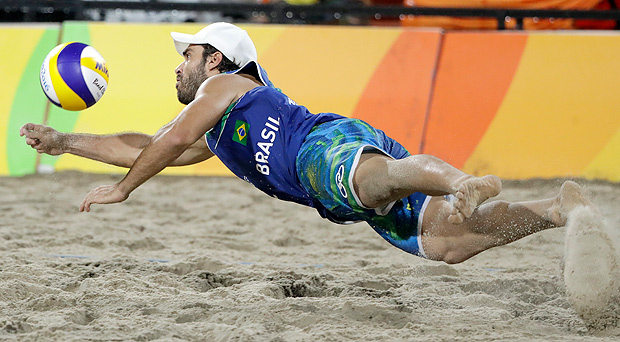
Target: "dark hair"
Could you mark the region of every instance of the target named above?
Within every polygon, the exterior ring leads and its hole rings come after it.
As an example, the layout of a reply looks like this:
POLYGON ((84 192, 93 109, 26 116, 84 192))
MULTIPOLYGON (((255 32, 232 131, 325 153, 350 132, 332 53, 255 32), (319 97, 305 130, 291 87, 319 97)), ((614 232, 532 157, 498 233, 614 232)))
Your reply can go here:
MULTIPOLYGON (((231 61, 222 53, 222 60, 217 67, 220 72, 224 72, 233 71, 239 69, 240 67, 231 61)), ((208 56, 216 52, 221 52, 210 44, 203 44, 204 49, 202 57, 204 62, 206 62, 208 56)))

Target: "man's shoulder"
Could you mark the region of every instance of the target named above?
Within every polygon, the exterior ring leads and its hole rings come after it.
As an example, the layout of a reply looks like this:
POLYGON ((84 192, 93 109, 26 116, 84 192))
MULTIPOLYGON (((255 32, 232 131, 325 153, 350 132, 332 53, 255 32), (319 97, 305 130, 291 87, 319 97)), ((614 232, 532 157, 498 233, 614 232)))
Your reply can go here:
POLYGON ((247 77, 245 75, 229 74, 220 74, 208 78, 202 85, 203 90, 208 92, 227 93, 243 94, 248 91, 258 86, 260 86, 251 76, 247 77))
POLYGON ((247 79, 241 75, 237 74, 231 74, 223 73, 213 76, 209 77, 205 82, 209 84, 226 86, 224 85, 233 85, 240 82, 245 82, 242 80, 247 79))
POLYGON ((259 83, 262 84, 262 82, 254 77, 256 76, 246 73, 221 73, 221 74, 211 77, 214 78, 231 81, 248 80, 255 83, 259 83))

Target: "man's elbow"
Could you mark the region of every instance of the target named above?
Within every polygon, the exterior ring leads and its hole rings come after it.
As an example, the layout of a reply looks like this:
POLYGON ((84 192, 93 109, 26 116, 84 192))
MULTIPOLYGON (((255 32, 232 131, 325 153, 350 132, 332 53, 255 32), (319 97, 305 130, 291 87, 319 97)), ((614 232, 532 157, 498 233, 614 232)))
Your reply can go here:
POLYGON ((186 128, 184 128, 180 125, 171 123, 161 128, 153 137, 150 143, 160 142, 164 143, 168 147, 176 149, 184 150, 193 144, 198 138, 194 138, 192 132, 186 128))
POLYGON ((192 138, 185 134, 178 132, 171 131, 170 134, 165 135, 166 143, 167 145, 172 147, 176 149, 185 150, 195 142, 195 139, 192 138))

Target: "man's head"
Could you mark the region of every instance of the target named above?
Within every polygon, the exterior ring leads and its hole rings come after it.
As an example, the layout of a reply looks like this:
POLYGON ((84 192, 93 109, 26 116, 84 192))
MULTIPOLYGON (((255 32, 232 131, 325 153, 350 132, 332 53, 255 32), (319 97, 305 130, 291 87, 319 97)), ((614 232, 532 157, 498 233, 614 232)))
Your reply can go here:
POLYGON ((194 100, 197 91, 202 83, 209 77, 220 73, 237 70, 240 67, 231 61, 218 50, 209 44, 204 44, 200 45, 194 44, 190 44, 183 52, 184 60, 175 70, 177 77, 176 87, 178 100, 184 104, 188 104, 194 100))
POLYGON ((194 35, 174 32, 171 33, 177 51, 186 59, 176 68, 178 100, 182 103, 187 104, 193 100, 198 89, 203 82, 212 75, 238 69, 251 61, 256 61, 257 57, 255 46, 246 31, 232 24, 220 22, 208 25, 194 35))

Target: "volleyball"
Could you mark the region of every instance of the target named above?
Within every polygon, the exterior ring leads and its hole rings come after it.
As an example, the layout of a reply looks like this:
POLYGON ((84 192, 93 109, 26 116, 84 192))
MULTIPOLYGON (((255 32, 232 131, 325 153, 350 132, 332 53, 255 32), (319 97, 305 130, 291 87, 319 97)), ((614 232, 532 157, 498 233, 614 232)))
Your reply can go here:
POLYGON ((67 110, 76 111, 85 109, 93 105, 101 99, 108 86, 109 75, 105 60, 96 49, 89 45, 78 42, 70 42, 61 44, 52 49, 43 61, 40 72, 40 81, 42 89, 49 100, 57 106, 67 110))

